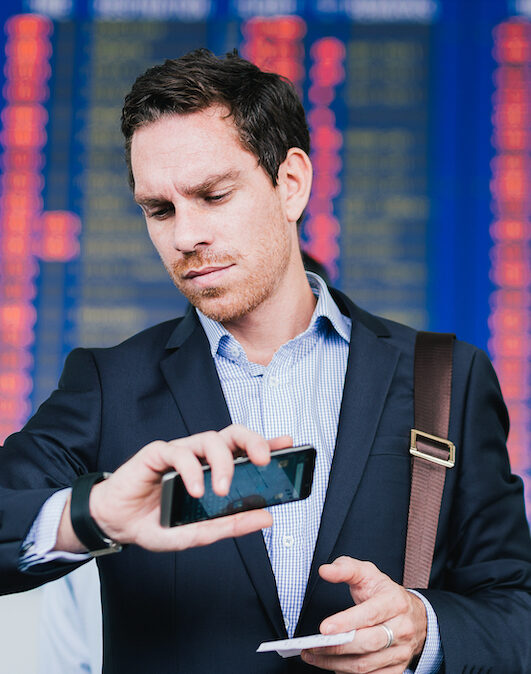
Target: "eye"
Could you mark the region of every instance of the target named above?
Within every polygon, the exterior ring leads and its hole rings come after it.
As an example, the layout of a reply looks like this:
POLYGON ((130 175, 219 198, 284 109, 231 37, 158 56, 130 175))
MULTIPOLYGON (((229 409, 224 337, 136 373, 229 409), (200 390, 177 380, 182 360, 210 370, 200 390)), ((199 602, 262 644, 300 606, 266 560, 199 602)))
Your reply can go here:
POLYGON ((163 220, 171 216, 174 211, 173 206, 168 205, 166 206, 162 206, 158 208, 151 210, 144 210, 146 218, 161 220, 163 220))
POLYGON ((230 196, 231 192, 229 191, 224 193, 218 194, 212 194, 206 195, 203 197, 205 202, 210 203, 217 203, 222 201, 228 197, 230 196))
POLYGON ((151 218, 152 217, 159 219, 163 219, 169 216, 173 213, 173 208, 171 207, 166 207, 157 210, 151 214, 151 218))

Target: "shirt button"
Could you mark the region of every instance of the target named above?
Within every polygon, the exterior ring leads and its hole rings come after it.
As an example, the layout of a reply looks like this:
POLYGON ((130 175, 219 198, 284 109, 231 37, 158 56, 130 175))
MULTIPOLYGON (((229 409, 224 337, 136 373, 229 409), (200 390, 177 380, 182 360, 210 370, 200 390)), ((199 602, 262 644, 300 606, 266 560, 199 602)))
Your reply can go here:
POLYGON ((271 387, 275 388, 279 386, 280 381, 278 377, 274 375, 273 375, 269 377, 268 382, 271 387))
POLYGON ((291 535, 284 535, 282 540, 284 547, 289 548, 293 547, 294 541, 294 537, 291 535))

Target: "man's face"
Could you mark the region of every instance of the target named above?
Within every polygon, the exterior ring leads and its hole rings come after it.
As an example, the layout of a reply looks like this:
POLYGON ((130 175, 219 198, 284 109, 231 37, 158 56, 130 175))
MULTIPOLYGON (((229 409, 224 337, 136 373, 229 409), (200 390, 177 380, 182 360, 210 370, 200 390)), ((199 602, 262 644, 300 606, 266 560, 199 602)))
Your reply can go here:
POLYGON ((297 247, 296 225, 286 217, 281 188, 274 188, 268 175, 258 165, 256 157, 241 146, 236 129, 223 108, 211 108, 204 111, 181 115, 169 115, 134 132, 131 149, 131 161, 135 184, 135 198, 144 212, 150 237, 175 284, 191 303, 208 316, 222 322, 238 320, 275 296, 297 247))

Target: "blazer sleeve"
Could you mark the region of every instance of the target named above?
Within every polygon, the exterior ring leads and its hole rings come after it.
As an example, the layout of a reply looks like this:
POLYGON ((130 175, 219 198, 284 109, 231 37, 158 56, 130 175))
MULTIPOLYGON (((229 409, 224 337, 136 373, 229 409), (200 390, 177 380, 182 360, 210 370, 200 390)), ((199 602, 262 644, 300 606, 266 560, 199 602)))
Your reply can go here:
POLYGON ((446 544, 449 548, 441 589, 421 590, 434 608, 438 619, 446 672, 468 674, 507 672, 522 673, 531 671, 531 542, 523 504, 523 488, 521 480, 511 474, 505 443, 508 429, 508 419, 496 376, 488 358, 483 352, 476 351, 472 361, 465 397, 453 490, 446 544))
POLYGON ((37 586, 71 570, 75 566, 62 564, 59 570, 56 565, 37 574, 20 573, 18 566, 22 544, 43 503, 58 490, 72 485, 77 476, 95 469, 99 445, 102 396, 97 368, 91 352, 83 349, 77 349, 68 356, 57 388, 21 431, 8 437, 0 451, 0 594, 22 591, 37 586))

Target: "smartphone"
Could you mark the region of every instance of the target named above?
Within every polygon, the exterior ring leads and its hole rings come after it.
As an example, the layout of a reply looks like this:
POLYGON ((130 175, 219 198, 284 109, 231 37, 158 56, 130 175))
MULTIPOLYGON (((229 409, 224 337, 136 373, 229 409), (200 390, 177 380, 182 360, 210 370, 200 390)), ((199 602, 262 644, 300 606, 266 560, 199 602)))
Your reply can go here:
POLYGON ((311 492, 315 462, 316 449, 308 445, 272 451, 270 463, 265 466, 257 466, 246 457, 240 457, 234 460, 234 473, 229 493, 225 496, 219 496, 212 490, 210 466, 204 466, 205 494, 200 498, 195 498, 189 495, 179 474, 174 471, 164 474, 162 481, 161 508, 161 526, 171 527, 224 516, 248 510, 267 507, 307 498, 311 492))

